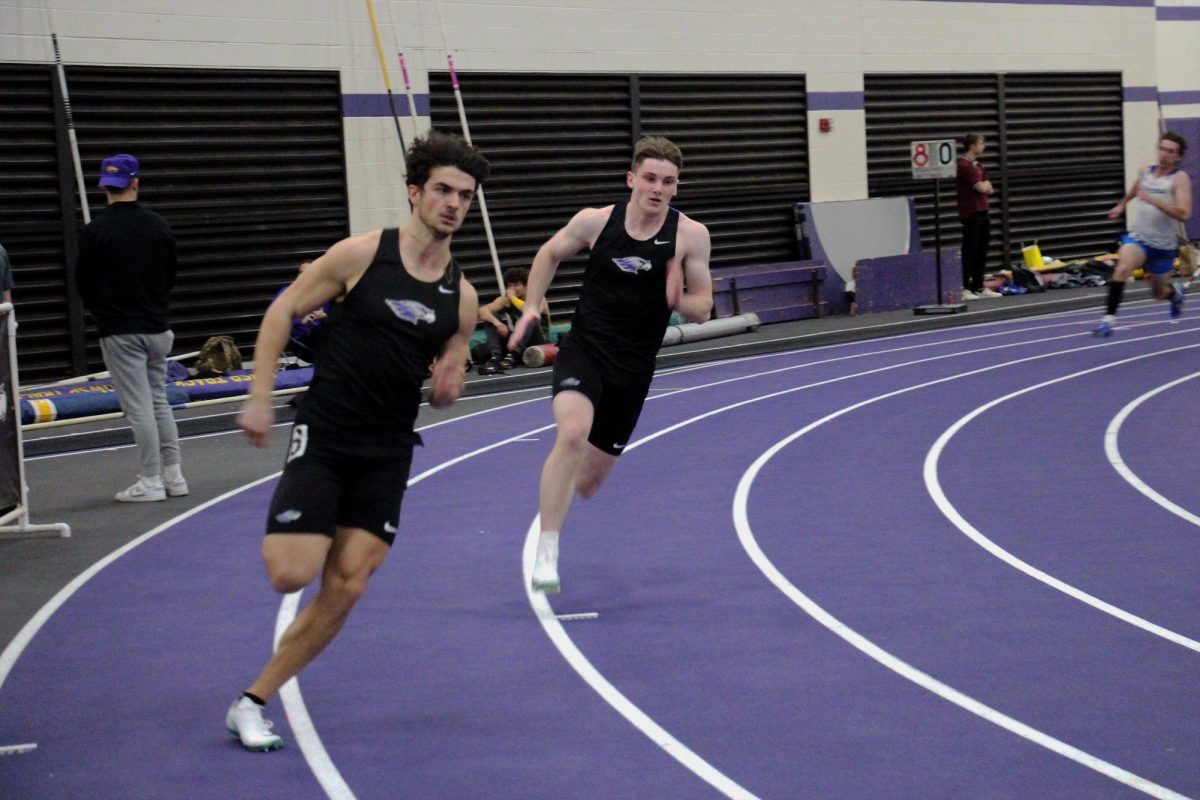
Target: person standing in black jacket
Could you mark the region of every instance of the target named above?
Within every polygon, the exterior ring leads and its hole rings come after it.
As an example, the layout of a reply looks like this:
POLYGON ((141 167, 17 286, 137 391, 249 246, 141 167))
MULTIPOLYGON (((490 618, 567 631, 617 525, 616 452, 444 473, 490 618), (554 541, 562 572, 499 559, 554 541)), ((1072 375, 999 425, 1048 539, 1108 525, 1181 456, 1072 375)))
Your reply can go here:
POLYGON ((107 194, 108 210, 85 227, 80 237, 75 279, 84 305, 96 322, 102 354, 122 407, 130 423, 141 461, 140 475, 133 485, 115 494, 117 502, 158 501, 189 494, 181 469, 181 458, 176 424, 166 394, 167 358, 175 338, 169 324, 168 296, 178 270, 175 239, 167 221, 138 201, 140 167, 136 158, 124 153, 103 159, 99 184, 107 194))

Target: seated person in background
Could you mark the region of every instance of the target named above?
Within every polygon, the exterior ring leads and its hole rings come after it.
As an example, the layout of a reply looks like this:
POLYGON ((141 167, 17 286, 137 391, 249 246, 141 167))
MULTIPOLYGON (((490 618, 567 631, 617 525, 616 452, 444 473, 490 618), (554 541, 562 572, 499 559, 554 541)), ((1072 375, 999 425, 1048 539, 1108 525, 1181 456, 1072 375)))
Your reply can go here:
POLYGON ((480 307, 478 311, 478 317, 484 328, 488 360, 478 370, 481 375, 493 374, 512 368, 514 358, 519 358, 526 347, 547 343, 550 324, 549 306, 543 298, 540 311, 541 323, 530 335, 525 343, 515 351, 506 352, 506 344, 515 323, 524 311, 526 288, 529 270, 525 268, 511 268, 502 273, 506 287, 505 294, 480 307))
MULTIPOLYGON (((309 363, 313 363, 320 344, 327 334, 327 330, 322 326, 329 313, 332 304, 326 303, 302 317, 296 318, 293 322, 285 352, 309 363)), ((297 270, 302 273, 312 262, 304 261, 297 270)), ((280 294, 288 287, 284 286, 277 294, 280 294)))

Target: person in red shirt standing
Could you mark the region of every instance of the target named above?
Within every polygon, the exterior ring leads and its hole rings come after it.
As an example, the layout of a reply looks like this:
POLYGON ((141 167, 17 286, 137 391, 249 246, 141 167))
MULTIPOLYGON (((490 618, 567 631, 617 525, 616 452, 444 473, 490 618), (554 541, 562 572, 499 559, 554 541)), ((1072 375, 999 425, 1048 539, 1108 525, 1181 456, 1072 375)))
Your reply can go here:
POLYGON ((990 238, 989 196, 993 193, 993 187, 988 178, 986 168, 977 160, 984 151, 986 143, 983 135, 978 133, 967 133, 962 140, 964 152, 957 161, 956 187, 958 212, 962 223, 961 257, 963 272, 963 300, 976 300, 982 297, 1000 297, 999 293, 984 287, 983 279, 990 238))

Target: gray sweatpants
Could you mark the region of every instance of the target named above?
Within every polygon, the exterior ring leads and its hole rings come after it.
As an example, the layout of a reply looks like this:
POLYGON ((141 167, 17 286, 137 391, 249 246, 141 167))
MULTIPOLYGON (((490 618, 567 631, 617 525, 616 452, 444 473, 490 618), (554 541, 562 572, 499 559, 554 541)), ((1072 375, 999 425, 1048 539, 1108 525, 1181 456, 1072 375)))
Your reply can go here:
POLYGON ((177 426, 166 395, 167 357, 174 341, 173 331, 151 334, 119 334, 100 338, 101 351, 122 408, 130 424, 141 461, 141 475, 148 477, 161 476, 163 467, 181 463, 177 426))

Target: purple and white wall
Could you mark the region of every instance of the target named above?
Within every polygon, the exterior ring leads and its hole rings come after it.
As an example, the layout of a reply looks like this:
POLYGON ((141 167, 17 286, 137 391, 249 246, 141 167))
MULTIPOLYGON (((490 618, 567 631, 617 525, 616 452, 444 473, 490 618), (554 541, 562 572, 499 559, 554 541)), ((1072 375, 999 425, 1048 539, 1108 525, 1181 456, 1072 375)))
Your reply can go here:
MULTIPOLYGON (((809 93, 812 200, 863 199, 867 192, 863 73, 900 72, 1094 70, 1121 71, 1125 85, 1126 166, 1129 176, 1154 157, 1159 99, 1169 125, 1190 138, 1189 166, 1200 187, 1200 3, 1194 0, 756 0, 749 3, 715 0, 441 0, 446 29, 459 71, 737 72, 806 74, 809 93), (833 122, 829 133, 818 129, 822 116, 833 122)), ((338 70, 342 81, 352 228, 359 231, 394 223, 408 213, 399 170, 398 147, 364 0, 0 0, 0 62, 51 62, 50 30, 56 30, 67 62, 93 64, 338 70)), ((375 0, 374 7, 394 89, 402 91, 396 52, 406 54, 421 127, 427 127, 428 73, 446 68, 436 0, 375 0)), ((415 131, 403 116, 406 137, 415 131)), ((469 84, 463 90, 470 111, 469 84)))

